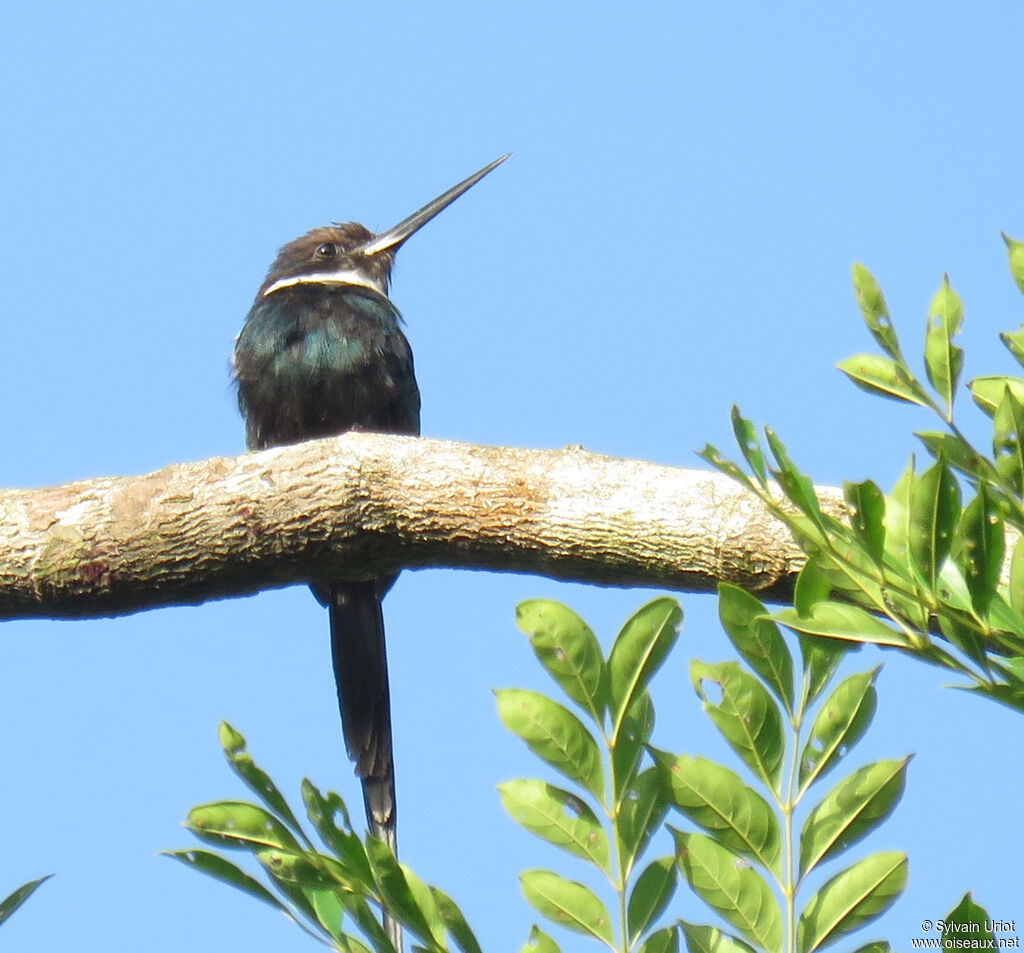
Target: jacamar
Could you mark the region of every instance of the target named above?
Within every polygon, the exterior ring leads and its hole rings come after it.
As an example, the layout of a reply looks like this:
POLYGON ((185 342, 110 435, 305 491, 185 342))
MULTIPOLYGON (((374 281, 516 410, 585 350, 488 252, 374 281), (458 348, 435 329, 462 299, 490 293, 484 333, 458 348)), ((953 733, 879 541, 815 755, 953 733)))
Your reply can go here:
MULTIPOLYGON (((409 237, 507 158, 507 154, 486 166, 393 227, 378 235, 353 222, 316 228, 281 248, 256 296, 234 347, 233 372, 250 449, 259 449, 357 430, 414 435, 419 433, 420 398, 409 344, 401 329, 402 317, 387 295, 396 252, 409 237)), ((333 665, 346 749, 361 779, 369 831, 396 848, 396 808, 388 677, 381 601, 396 579, 395 574, 371 580, 318 582, 310 588, 329 613, 333 665)), ((400 931, 385 918, 393 942, 400 949, 400 931)))

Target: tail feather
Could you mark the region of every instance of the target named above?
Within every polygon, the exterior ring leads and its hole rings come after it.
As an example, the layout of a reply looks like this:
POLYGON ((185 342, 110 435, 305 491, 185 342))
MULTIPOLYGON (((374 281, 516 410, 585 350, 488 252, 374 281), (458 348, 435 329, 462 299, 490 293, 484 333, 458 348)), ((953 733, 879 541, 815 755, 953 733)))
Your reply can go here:
MULTIPOLYGON (((333 664, 345 743, 349 756, 356 763, 356 774, 361 778, 366 814, 370 832, 397 851, 397 814, 386 649, 381 600, 393 580, 335 584, 316 593, 329 607, 333 664)), ((401 951, 402 936, 400 926, 385 915, 384 926, 396 949, 401 951)))

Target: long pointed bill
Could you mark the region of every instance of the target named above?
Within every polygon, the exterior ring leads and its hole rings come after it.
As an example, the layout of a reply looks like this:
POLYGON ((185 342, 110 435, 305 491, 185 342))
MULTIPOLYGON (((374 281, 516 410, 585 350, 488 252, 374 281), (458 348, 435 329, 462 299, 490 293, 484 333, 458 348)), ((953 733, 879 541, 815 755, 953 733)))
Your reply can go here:
POLYGON ((390 229, 372 239, 358 249, 363 254, 372 256, 388 249, 399 246, 413 234, 509 157, 512 153, 506 153, 444 193, 390 229))

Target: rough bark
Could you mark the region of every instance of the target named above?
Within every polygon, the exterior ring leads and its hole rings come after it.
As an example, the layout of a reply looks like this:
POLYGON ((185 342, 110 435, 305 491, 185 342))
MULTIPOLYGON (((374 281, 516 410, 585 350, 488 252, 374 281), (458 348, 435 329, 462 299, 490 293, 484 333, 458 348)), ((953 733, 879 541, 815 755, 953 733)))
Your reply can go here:
MULTIPOLYGON (((145 476, 97 479, 43 489, 0 491, 0 618, 77 618, 120 614, 161 606, 195 603, 313 579, 365 578, 408 567, 453 567, 531 573, 604 585, 646 586, 685 591, 705 591, 724 579, 770 595, 785 595, 803 559, 783 526, 770 517, 757 500, 719 474, 596 455, 579 448, 543 451, 478 446, 426 439, 351 433, 340 437, 233 457, 172 465, 145 476)), ((820 491, 829 509, 842 509, 838 490, 820 491)))

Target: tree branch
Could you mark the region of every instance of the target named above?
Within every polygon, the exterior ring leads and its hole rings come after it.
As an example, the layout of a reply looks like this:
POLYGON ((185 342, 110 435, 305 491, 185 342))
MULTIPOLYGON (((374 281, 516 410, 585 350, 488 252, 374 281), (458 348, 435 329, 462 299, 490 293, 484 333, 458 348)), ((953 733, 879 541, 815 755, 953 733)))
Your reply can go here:
MULTIPOLYGON (((0 491, 0 618, 75 618, 122 614, 161 606, 189 604, 315 579, 365 578, 407 567, 451 567, 534 573, 571 581, 706 592, 725 579, 775 597, 786 594, 803 559, 783 526, 770 517, 758 501, 722 475, 596 455, 579 448, 545 451, 478 446, 420 438, 353 433, 235 457, 172 465, 145 476, 97 479, 36 490, 0 491)), ((842 511, 840 492, 823 488, 823 501, 832 511, 842 511)))

